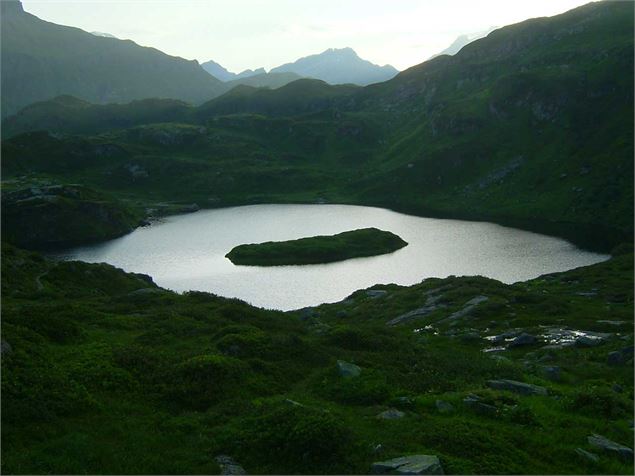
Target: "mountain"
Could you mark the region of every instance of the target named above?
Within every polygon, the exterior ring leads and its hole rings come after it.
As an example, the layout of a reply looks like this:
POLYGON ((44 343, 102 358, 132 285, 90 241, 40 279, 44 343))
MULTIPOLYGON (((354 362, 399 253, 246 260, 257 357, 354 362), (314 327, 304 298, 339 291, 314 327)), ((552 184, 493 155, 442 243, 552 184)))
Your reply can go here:
POLYGON ((210 74, 222 82, 231 80, 236 78, 236 74, 229 71, 225 68, 219 64, 212 60, 206 61, 208 62, 201 63, 201 67, 210 74))
POLYGON ((430 59, 434 58, 441 55, 454 55, 460 51, 463 47, 470 43, 486 36, 498 27, 493 26, 486 30, 470 34, 464 34, 457 37, 451 45, 442 51, 430 57, 430 59))
POLYGON ((110 38, 116 38, 114 39, 118 38, 113 35, 108 33, 107 33, 95 31, 90 32, 90 33, 96 36, 110 38))
POLYGON ((227 82, 228 86, 232 87, 236 85, 244 85, 259 88, 265 88, 276 89, 286 85, 287 84, 303 78, 301 76, 295 73, 261 73, 250 76, 235 79, 227 82))
POLYGON ((212 60, 210 60, 201 64, 202 68, 216 78, 224 82, 240 79, 245 79, 253 76, 266 74, 265 68, 259 68, 255 70, 247 69, 238 74, 229 71, 218 63, 212 60))
POLYGON ((366 85, 389 80, 399 72, 391 65, 379 66, 362 59, 350 47, 341 49, 329 49, 321 53, 301 58, 294 62, 285 64, 272 69, 270 72, 292 72, 304 77, 319 79, 331 84, 344 84, 348 83, 360 85, 366 85))
POLYGON ((2 116, 6 117, 29 104, 63 95, 71 95, 94 103, 122 102, 153 97, 178 99, 198 104, 225 91, 226 87, 203 70, 197 62, 167 55, 153 48, 142 47, 131 41, 97 36, 76 28, 58 25, 44 21, 24 11, 20 2, 15 0, 1 1, 1 20, 2 116))
MULTIPOLYGON (((322 200, 380 206, 422 215, 487 220, 566 237, 580 245, 607 250, 633 233, 633 3, 599 1, 551 18, 539 18, 501 28, 466 46, 454 56, 440 56, 402 72, 389 81, 364 87, 332 86, 320 81, 303 79, 274 90, 239 86, 176 119, 167 114, 138 115, 139 120, 125 129, 111 126, 95 111, 93 129, 110 133, 76 138, 51 135, 45 145, 35 143, 35 137, 23 133, 2 142, 2 177, 31 173, 84 183, 96 188, 136 194, 140 203, 152 197, 189 203, 210 203, 209 190, 214 190, 213 205, 303 200, 322 200), (142 166, 152 178, 142 188, 126 171, 125 164, 142 166), (119 161, 104 162, 102 148, 104 142, 121 152, 119 161)), ((89 127, 68 118, 59 122, 31 111, 11 124, 14 133, 46 127, 53 131, 83 133, 89 127)))

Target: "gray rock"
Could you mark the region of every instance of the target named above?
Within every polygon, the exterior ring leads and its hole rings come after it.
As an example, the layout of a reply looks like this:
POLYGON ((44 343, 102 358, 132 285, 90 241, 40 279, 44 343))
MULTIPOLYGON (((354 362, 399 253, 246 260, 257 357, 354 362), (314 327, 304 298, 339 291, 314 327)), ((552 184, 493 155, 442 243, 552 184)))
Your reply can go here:
POLYGON ((455 312, 448 317, 441 320, 436 323, 439 324, 457 320, 467 316, 479 305, 484 302, 488 301, 489 297, 480 295, 476 296, 465 303, 463 308, 460 310, 455 312))
POLYGON ((545 387, 525 383, 512 380, 502 379, 500 380, 491 380, 487 381, 487 386, 494 389, 501 390, 505 390, 524 395, 541 395, 545 396, 549 394, 545 387))
POLYGON ((10 354, 12 351, 12 347, 6 340, 2 339, 0 342, 0 355, 10 354))
POLYGON ((361 368, 356 365, 342 360, 338 360, 337 365, 338 371, 341 376, 347 378, 354 378, 359 376, 361 372, 361 368))
POLYGON ((385 296, 388 292, 384 290, 366 290, 366 295, 372 299, 376 299, 385 296))
POLYGON ((230 457, 226 455, 218 455, 215 459, 219 465, 221 470, 220 475, 245 475, 247 474, 243 467, 237 463, 230 457))
POLYGON ((599 345, 604 342, 604 338, 588 335, 582 335, 584 336, 577 337, 574 342, 575 346, 580 347, 594 347, 599 345))
POLYGON ((454 411, 454 407, 451 403, 441 400, 436 400, 435 404, 436 408, 440 413, 445 414, 451 413, 454 411))
POLYGON ((624 389, 623 388, 621 385, 617 384, 613 384, 611 388, 615 393, 622 393, 624 389))
POLYGON ((552 381, 557 382, 561 381, 561 371, 560 367, 556 366, 546 366, 542 368, 542 372, 545 378, 552 381))
POLYGON ((373 463, 371 467, 371 474, 389 474, 412 475, 444 475, 443 469, 437 456, 433 455, 411 455, 380 462, 373 463))
POLYGON ((624 363, 624 359, 623 354, 619 351, 613 351, 608 354, 607 359, 607 363, 610 365, 616 366, 621 365, 624 363))
POLYGON ((396 409, 392 408, 378 414, 377 417, 378 419, 391 420, 400 419, 404 417, 405 413, 396 409))
POLYGON ((477 413, 482 415, 493 416, 499 412, 495 406, 489 404, 483 403, 481 398, 475 395, 471 394, 463 400, 464 404, 477 413))
POLYGON ((524 346, 533 345, 537 343, 538 339, 534 336, 526 333, 523 333, 518 336, 508 343, 508 348, 514 348, 524 346))
POLYGON ((425 317, 438 309, 445 307, 444 305, 437 304, 442 297, 443 296, 433 291, 427 292, 427 299, 425 305, 421 307, 400 315, 397 317, 387 322, 386 325, 391 326, 397 325, 411 320, 417 318, 425 317))
POLYGON ((593 453, 587 451, 581 448, 577 448, 576 447, 575 452, 584 459, 593 463, 598 463, 599 461, 599 456, 593 453))
POLYGON ((593 434, 587 438, 589 444, 602 450, 609 453, 614 454, 619 456, 626 461, 630 461, 632 462, 634 454, 632 449, 610 440, 602 436, 597 434, 593 434))

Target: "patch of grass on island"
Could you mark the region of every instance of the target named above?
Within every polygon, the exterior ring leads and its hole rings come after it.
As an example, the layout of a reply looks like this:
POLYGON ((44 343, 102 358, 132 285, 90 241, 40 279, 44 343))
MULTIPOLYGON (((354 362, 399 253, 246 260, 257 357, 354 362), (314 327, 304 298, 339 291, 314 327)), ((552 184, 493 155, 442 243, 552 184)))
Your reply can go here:
POLYGON ((366 228, 341 233, 330 236, 318 236, 279 242, 268 242, 257 244, 248 244, 240 245, 232 249, 226 256, 233 263, 239 265, 269 266, 317 264, 335 262, 353 258, 366 257, 390 253, 407 246, 408 243, 393 233, 373 228, 366 228))

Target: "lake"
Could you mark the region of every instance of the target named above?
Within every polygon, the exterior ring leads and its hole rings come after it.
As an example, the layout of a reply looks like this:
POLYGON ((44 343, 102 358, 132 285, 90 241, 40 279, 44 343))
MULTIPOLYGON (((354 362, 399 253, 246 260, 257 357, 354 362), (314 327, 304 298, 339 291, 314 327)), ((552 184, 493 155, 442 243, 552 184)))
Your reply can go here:
POLYGON ((108 263, 128 271, 149 274, 159 286, 177 291, 200 290, 228 297, 237 297, 259 307, 287 310, 342 300, 356 290, 379 284, 413 285, 426 278, 468 275, 481 275, 509 283, 531 279, 543 274, 567 270, 607 260, 610 256, 584 251, 561 239, 488 223, 415 217, 379 208, 342 205, 255 205, 202 211, 191 214, 168 217, 154 225, 140 228, 125 236, 95 245, 79 247, 55 254, 56 258, 108 263), (224 256, 238 244, 286 240, 319 235, 328 235, 365 227, 374 227, 397 234, 410 245, 390 254, 321 265, 266 267, 235 266, 224 256))

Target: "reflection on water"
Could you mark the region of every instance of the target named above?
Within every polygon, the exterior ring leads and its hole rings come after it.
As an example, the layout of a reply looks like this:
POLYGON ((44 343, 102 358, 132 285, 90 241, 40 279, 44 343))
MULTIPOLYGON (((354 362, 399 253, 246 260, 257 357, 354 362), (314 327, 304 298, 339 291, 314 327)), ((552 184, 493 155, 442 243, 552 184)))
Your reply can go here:
POLYGON ((227 297, 237 297, 258 306, 286 310, 341 300, 354 291, 378 283, 415 284, 428 277, 445 277, 451 275, 482 275, 508 283, 534 278, 542 274, 566 270, 603 261, 609 256, 580 250, 564 240, 488 223, 414 217, 379 208, 339 205, 257 205, 202 211, 192 214, 170 217, 158 224, 138 229, 129 235, 96 245, 76 248, 56 255, 61 258, 97 262, 106 262, 130 271, 148 274, 161 286, 178 291, 195 290, 207 291, 227 297), (374 227, 393 232, 410 244, 391 254, 321 265, 270 267, 254 267, 236 266, 223 256, 238 244, 285 240, 318 235, 328 235, 365 227, 374 227))

